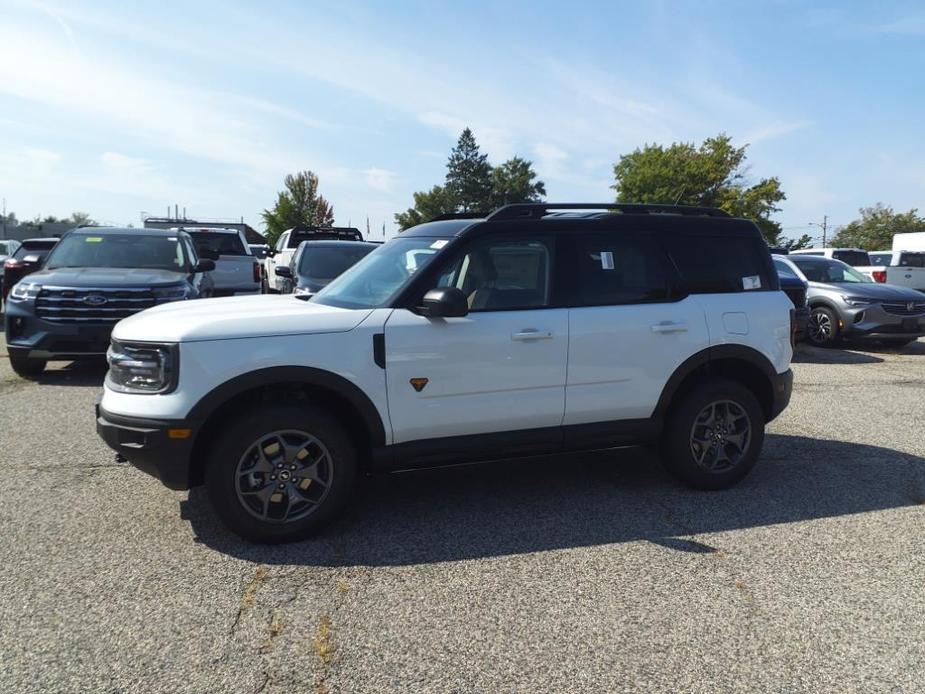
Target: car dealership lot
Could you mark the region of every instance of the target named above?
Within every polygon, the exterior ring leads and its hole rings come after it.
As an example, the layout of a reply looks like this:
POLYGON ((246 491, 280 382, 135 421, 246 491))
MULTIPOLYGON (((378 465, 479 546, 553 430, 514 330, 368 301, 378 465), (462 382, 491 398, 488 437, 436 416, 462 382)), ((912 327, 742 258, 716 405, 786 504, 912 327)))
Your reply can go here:
POLYGON ((104 371, 98 365, 52 366, 38 384, 20 381, 0 357, 0 447, 6 472, 0 492, 0 619, 1 691, 284 691, 430 690, 435 691, 667 691, 918 691, 925 676, 925 538, 925 429, 921 412, 925 385, 925 340, 903 350, 798 350, 793 402, 770 428, 763 457, 754 474, 734 490, 706 494, 681 488, 639 451, 478 466, 365 480, 348 516, 310 542, 269 548, 243 544, 216 524, 201 492, 176 493, 115 459, 94 431, 92 409, 104 371))

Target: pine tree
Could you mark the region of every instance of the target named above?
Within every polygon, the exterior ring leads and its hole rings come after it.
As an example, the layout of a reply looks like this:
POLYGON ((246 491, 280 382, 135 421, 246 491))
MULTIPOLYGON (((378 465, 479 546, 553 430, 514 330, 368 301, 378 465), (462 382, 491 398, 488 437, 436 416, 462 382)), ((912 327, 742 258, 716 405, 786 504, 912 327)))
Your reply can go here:
POLYGON ((487 155, 481 153, 471 130, 467 127, 462 133, 448 160, 445 187, 448 194, 455 201, 461 212, 489 212, 492 186, 491 177, 492 168, 488 161, 487 155))

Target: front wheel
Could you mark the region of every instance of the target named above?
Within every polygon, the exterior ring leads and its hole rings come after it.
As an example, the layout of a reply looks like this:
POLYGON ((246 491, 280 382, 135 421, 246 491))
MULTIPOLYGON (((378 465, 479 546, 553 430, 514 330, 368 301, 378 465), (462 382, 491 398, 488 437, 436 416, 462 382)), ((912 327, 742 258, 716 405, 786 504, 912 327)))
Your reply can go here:
POLYGON ((11 366, 13 370, 18 376, 28 379, 33 379, 39 376, 45 369, 47 364, 46 360, 31 358, 10 352, 9 357, 11 366))
POLYGON ((840 334, 838 319, 834 311, 825 307, 817 307, 812 309, 807 326, 806 334, 808 339, 811 344, 824 347, 833 346, 839 342, 840 334))
POLYGON ((692 488, 712 490, 730 487, 745 477, 755 465, 763 445, 765 420, 761 408, 754 395, 738 382, 723 379, 716 379, 701 383, 685 395, 668 416, 663 434, 662 454, 664 463, 670 472, 692 488))
POLYGON ((357 471, 356 452, 344 428, 335 420, 318 408, 299 405, 278 405, 248 413, 228 425, 214 445, 206 470, 206 487, 217 514, 230 530, 248 540, 259 543, 281 543, 305 539, 332 519, 349 499, 357 471))

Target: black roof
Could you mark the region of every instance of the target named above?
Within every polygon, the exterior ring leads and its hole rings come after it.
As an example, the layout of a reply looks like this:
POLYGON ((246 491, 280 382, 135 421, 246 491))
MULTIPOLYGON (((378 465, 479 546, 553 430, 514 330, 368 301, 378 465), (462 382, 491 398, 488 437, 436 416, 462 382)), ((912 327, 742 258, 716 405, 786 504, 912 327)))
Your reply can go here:
POLYGON ((123 227, 82 227, 70 230, 67 234, 91 235, 95 236, 118 235, 134 234, 144 236, 171 237, 176 237, 178 232, 176 229, 145 228, 123 227))
POLYGON ((587 224, 607 228, 638 228, 642 219, 647 228, 677 229, 682 219, 684 233, 722 234, 737 235, 744 233, 761 235, 757 227, 752 221, 733 217, 720 209, 674 205, 625 204, 611 203, 519 203, 504 206, 484 217, 472 218, 468 215, 445 215, 402 232, 401 236, 422 237, 455 237, 471 229, 476 233, 486 233, 495 225, 508 231, 516 231, 518 223, 530 222, 553 225, 587 224))

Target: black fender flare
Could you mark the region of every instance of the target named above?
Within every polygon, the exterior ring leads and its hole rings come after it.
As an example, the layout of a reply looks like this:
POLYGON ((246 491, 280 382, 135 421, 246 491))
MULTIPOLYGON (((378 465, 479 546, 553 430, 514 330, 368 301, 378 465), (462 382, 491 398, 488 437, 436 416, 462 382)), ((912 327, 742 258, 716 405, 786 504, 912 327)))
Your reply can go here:
POLYGON ((205 420, 219 407, 237 395, 259 387, 274 384, 297 384, 320 387, 333 391, 350 403, 361 416, 370 436, 370 441, 373 446, 385 446, 385 428, 380 414, 368 396, 356 385, 344 377, 325 370, 302 366, 279 366, 260 369, 242 374, 227 381, 216 387, 201 398, 188 413, 187 418, 193 420, 205 420))
POLYGON ((667 413, 674 396, 685 379, 694 372, 714 361, 736 359, 756 367, 768 378, 769 384, 773 384, 779 376, 770 360, 763 354, 754 348, 738 344, 724 344, 707 348, 696 353, 684 361, 675 371, 665 384, 655 409, 654 416, 663 418, 667 413))

